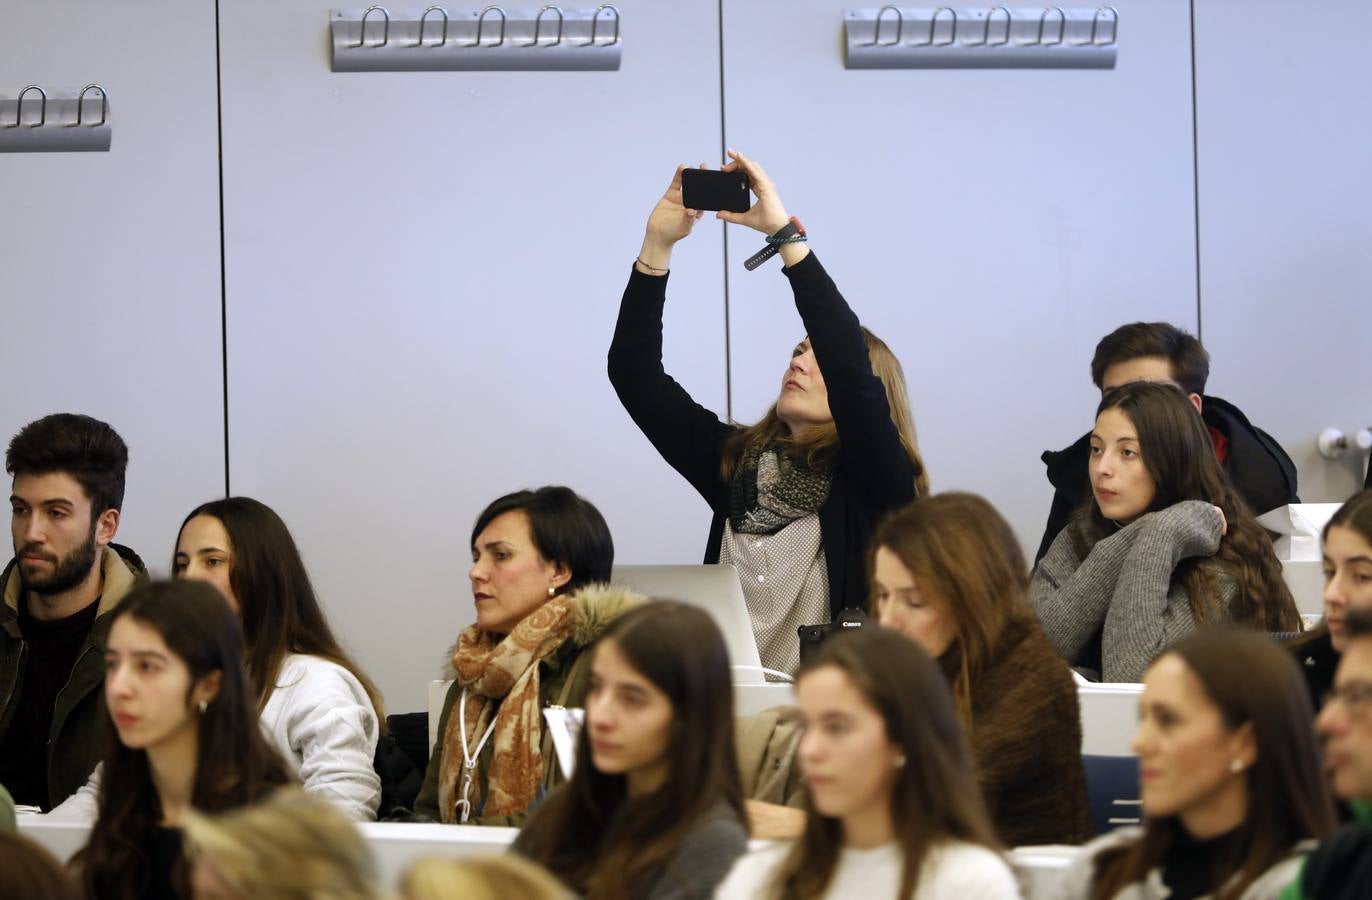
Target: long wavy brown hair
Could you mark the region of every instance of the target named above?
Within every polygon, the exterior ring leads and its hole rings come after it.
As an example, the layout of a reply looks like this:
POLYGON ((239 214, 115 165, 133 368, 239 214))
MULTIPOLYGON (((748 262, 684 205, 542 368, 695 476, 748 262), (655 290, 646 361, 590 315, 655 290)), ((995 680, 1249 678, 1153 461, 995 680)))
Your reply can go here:
MULTIPOLYGON (((1105 393, 1096 414, 1115 408, 1126 414, 1137 432, 1142 460, 1156 488, 1148 512, 1157 511, 1187 500, 1201 500, 1221 508, 1228 526, 1215 556, 1184 559, 1173 573, 1185 586, 1197 624, 1215 624, 1229 620, 1269 632, 1299 632, 1304 625, 1286 582, 1271 540, 1220 466, 1209 433, 1187 396, 1173 384, 1133 381, 1105 393), (1220 608, 1214 566, 1223 569, 1238 585, 1240 590, 1227 609, 1220 608)), ((1093 544, 1115 532, 1119 526, 1104 517, 1093 497, 1077 511, 1078 536, 1088 543, 1077 548, 1083 559, 1093 544)))
POLYGON ((745 819, 737 755, 728 652, 722 635, 710 616, 695 606, 656 600, 619 615, 595 646, 612 643, 635 669, 669 698, 673 709, 672 733, 667 752, 668 773, 660 790, 641 798, 628 797, 626 776, 601 773, 592 762, 589 727, 581 728, 577 752, 578 763, 568 783, 550 794, 525 826, 519 843, 529 856, 589 900, 622 900, 639 895, 654 878, 670 879, 674 873, 665 870, 682 841, 716 807, 723 803, 742 823, 745 819))
MULTIPOLYGON (((1013 530, 996 509, 983 497, 971 493, 945 492, 915 502, 889 515, 878 527, 871 542, 868 557, 868 585, 874 584, 875 554, 882 547, 894 553, 920 584, 947 603, 947 613, 956 628, 951 649, 958 650, 958 670, 951 681, 959 716, 969 734, 974 724, 971 715, 971 686, 990 663, 994 647, 1007 626, 1022 622, 1038 628, 1034 614, 1027 602, 1028 570, 1023 551, 1013 530)), ((875 597, 869 611, 876 617, 875 597)))
MULTIPOLYGON (((1205 893, 1220 900, 1238 900, 1257 878, 1288 855, 1301 840, 1326 838, 1337 824, 1323 771, 1319 745, 1311 725, 1313 712, 1304 679, 1292 656, 1266 635, 1230 628, 1206 630, 1176 643, 1162 655, 1178 655, 1200 683, 1208 700, 1218 708, 1225 725, 1230 731, 1251 725, 1258 757, 1245 774, 1249 809, 1226 853, 1210 859, 1210 890, 1205 893)), ((1092 900, 1109 900, 1162 864, 1170 848, 1183 834, 1182 822, 1175 816, 1148 817, 1140 839, 1103 852, 1096 858, 1092 900)))
MULTIPOLYGON (((833 667, 843 671, 884 721, 888 739, 903 751, 909 763, 897 771, 889 801, 895 840, 903 855, 901 882, 895 897, 912 897, 926 854, 939 842, 951 839, 999 849, 973 766, 972 756, 956 713, 948 682, 935 663, 910 638, 888 629, 868 628, 846 631, 828 640, 797 671, 797 684, 816 670, 833 667)), ((770 900, 803 900, 823 896, 833 877, 844 842, 842 822, 820 813, 807 794, 805 829, 775 873, 769 892, 770 900)))
MULTIPOLYGON (((153 629, 190 672, 190 690, 213 672, 221 673, 218 693, 198 718, 198 753, 190 805, 203 812, 214 813, 243 806, 263 798, 276 787, 293 781, 280 757, 263 736, 243 662, 242 637, 238 619, 218 591, 210 585, 189 581, 169 581, 147 584, 128 595, 114 615, 112 624, 125 616, 153 629)), ((164 818, 160 799, 152 780, 146 751, 124 746, 107 717, 98 813, 87 844, 74 858, 86 895, 103 900, 131 900, 142 896, 150 879, 149 858, 145 849, 150 833, 164 818)), ((175 875, 184 896, 189 896, 184 869, 175 875)))
MULTIPOLYGON (((250 497, 231 497, 203 503, 188 514, 181 527, 202 514, 220 521, 231 542, 230 584, 240 604, 247 663, 259 710, 264 708, 276 686, 278 674, 287 655, 294 653, 316 656, 339 665, 356 677, 370 698, 381 733, 387 732, 382 695, 364 671, 351 659, 338 642, 319 603, 299 551, 285 523, 273 509, 250 497)), ((174 559, 171 571, 178 575, 180 568, 174 559)))
MULTIPOLYGON (((824 425, 804 429, 794 434, 779 417, 774 403, 763 418, 754 425, 736 430, 725 443, 721 459, 721 475, 726 482, 731 480, 735 471, 748 450, 753 446, 776 447, 794 458, 801 459, 812 465, 833 459, 839 451, 839 439, 836 427, 832 421, 824 425)), ((884 389, 891 419, 899 434, 901 442, 914 467, 916 496, 926 496, 929 492, 929 478, 919 451, 916 431, 902 366, 887 344, 863 325, 862 330, 873 374, 880 380, 884 389)))

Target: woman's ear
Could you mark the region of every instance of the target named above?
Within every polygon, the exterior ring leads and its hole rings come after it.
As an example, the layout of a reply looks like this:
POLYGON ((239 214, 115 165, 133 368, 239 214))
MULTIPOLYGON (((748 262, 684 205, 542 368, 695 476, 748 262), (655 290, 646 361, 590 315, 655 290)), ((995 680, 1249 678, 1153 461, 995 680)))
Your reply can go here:
POLYGON ((192 688, 191 699, 193 705, 197 705, 202 702, 209 703, 216 699, 220 691, 223 674, 222 670, 214 670, 201 678, 192 688))
POLYGON ((1250 769, 1256 762, 1258 758, 1258 747, 1253 727, 1251 722, 1246 722, 1232 733, 1230 744, 1231 760, 1239 762, 1242 770, 1250 769))
POLYGON ((559 589, 571 580, 572 573, 569 567, 563 561, 555 561, 553 564, 553 572, 550 586, 559 589))

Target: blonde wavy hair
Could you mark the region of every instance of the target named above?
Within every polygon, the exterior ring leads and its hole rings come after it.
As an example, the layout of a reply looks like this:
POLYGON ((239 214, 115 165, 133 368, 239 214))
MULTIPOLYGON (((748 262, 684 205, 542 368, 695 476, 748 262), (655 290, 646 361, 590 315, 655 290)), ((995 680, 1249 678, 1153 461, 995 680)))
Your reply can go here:
POLYGON ((184 823, 186 853, 193 866, 207 864, 219 878, 240 895, 258 900, 380 900, 386 895, 381 891, 375 861, 358 827, 329 802, 307 795, 297 788, 280 789, 262 803, 212 817, 188 811, 184 823))
MULTIPOLYGON (((780 446, 784 452, 796 458, 803 458, 810 464, 833 456, 839 450, 839 440, 836 428, 832 421, 822 426, 807 428, 792 434, 789 428, 779 417, 774 403, 762 420, 752 426, 738 429, 726 442, 721 463, 721 473, 725 481, 729 481, 749 448, 756 446, 780 446)), ((872 369, 884 387, 891 419, 899 434, 902 445, 918 473, 915 479, 916 496, 928 496, 930 488, 929 478, 919 451, 916 431, 902 366, 887 344, 864 326, 861 330, 866 344, 872 369)))
POLYGON ((431 858, 418 861, 402 877, 399 894, 402 900, 573 900, 573 895, 545 870, 522 858, 508 854, 497 856, 479 856, 460 860, 431 858))

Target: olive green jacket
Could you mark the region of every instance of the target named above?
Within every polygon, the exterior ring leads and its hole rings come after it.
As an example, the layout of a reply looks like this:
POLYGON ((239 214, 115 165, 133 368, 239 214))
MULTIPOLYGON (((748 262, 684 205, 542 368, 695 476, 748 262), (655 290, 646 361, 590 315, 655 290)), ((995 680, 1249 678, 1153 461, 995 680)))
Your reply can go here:
MULTIPOLYGON (((644 598, 629 591, 607 585, 591 585, 576 594, 576 618, 573 633, 558 649, 540 662, 540 706, 558 705, 575 708, 583 706, 590 674, 590 654, 585 652, 620 613, 644 598)), ((442 821, 438 805, 440 771, 449 718, 461 694, 461 685, 455 680, 447 692, 437 730, 437 739, 431 751, 423 785, 414 805, 415 814, 437 821, 442 821)), ((542 795, 562 781, 561 771, 544 729, 542 795)), ((488 742, 477 758, 478 775, 475 796, 486 797, 488 774, 495 746, 488 742)), ((522 826, 527 812, 508 816, 477 816, 466 824, 514 827, 522 826)))
MULTIPOLYGON (((57 805, 86 783, 100 756, 104 730, 107 719, 103 689, 105 644, 115 607, 139 584, 149 580, 143 562, 131 549, 112 544, 103 552, 104 589, 98 603, 97 615, 74 666, 68 682, 58 694, 48 741, 48 810, 57 805)), ((0 575, 0 702, 0 741, 8 732, 23 685, 23 677, 29 649, 19 630, 19 602, 24 589, 13 559, 0 575)))

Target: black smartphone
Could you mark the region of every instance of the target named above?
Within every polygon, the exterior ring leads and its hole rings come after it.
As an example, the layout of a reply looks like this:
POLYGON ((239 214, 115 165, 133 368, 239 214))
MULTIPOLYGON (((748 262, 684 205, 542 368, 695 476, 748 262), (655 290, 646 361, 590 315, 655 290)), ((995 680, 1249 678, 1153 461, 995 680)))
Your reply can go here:
POLYGON ((751 207, 750 184, 744 171, 725 172, 716 170, 688 168, 682 171, 682 184, 683 206, 688 209, 699 210, 745 212, 751 207))

